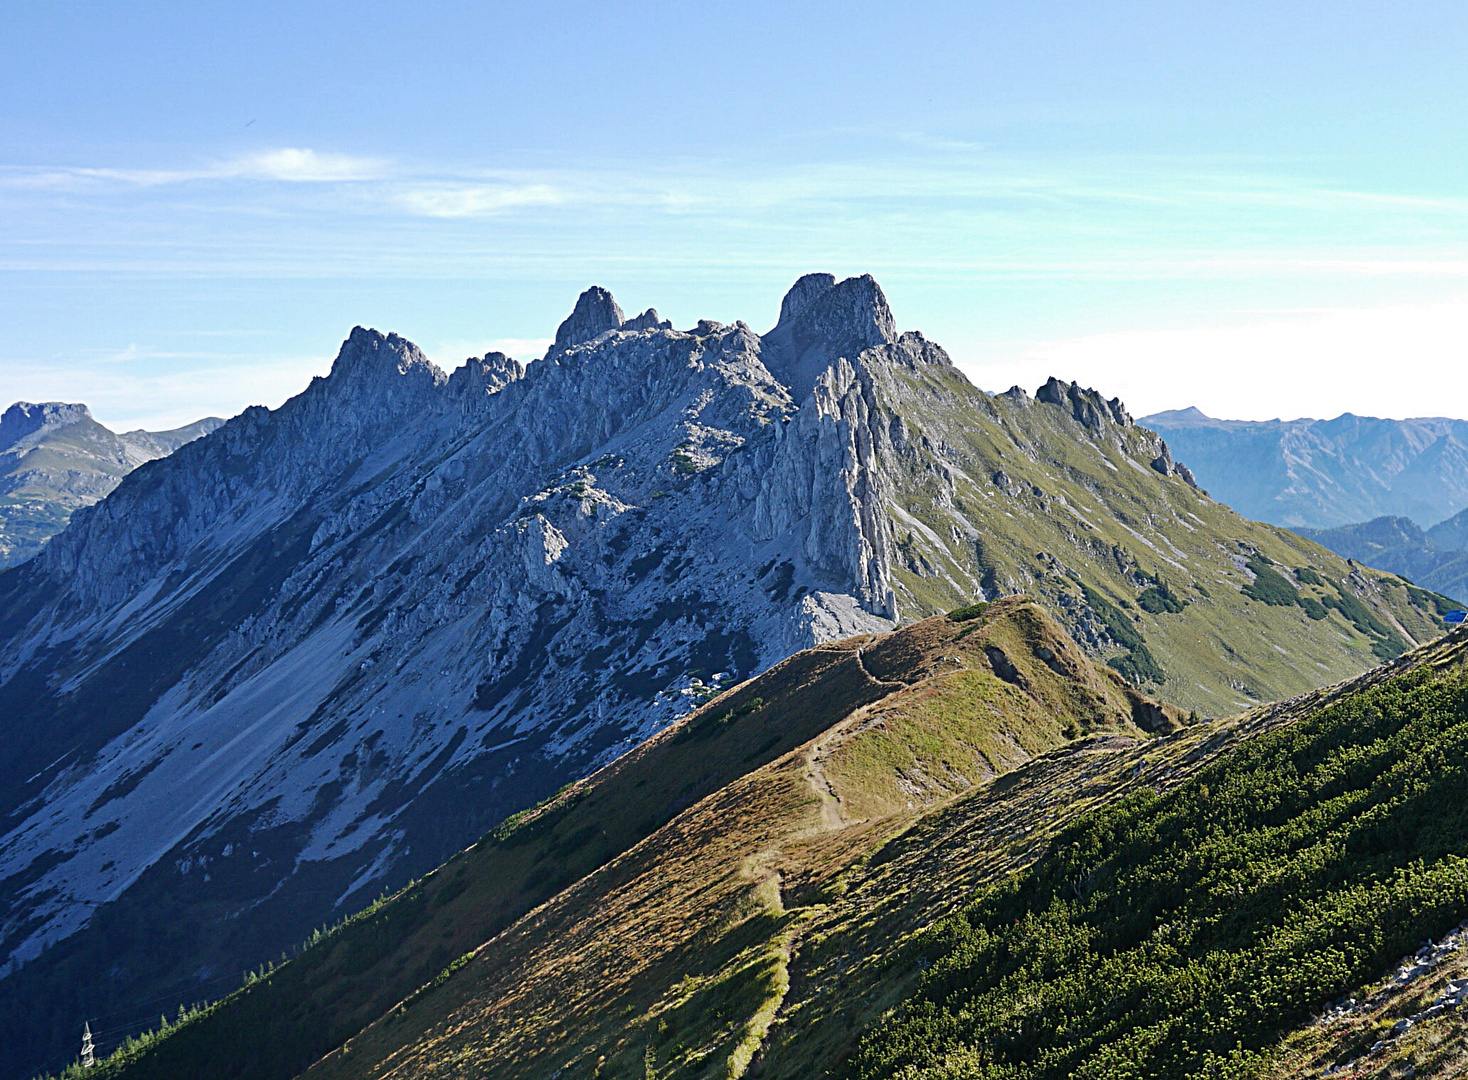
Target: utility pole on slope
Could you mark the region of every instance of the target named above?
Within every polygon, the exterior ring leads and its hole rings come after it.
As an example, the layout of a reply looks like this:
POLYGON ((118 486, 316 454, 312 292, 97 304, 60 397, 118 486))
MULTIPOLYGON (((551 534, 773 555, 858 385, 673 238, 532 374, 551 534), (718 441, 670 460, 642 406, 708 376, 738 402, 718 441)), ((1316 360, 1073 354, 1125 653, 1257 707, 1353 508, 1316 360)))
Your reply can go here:
POLYGON ((95 1065, 93 1039, 88 1020, 84 1025, 80 1058, 80 1064, 82 1068, 91 1068, 95 1065))

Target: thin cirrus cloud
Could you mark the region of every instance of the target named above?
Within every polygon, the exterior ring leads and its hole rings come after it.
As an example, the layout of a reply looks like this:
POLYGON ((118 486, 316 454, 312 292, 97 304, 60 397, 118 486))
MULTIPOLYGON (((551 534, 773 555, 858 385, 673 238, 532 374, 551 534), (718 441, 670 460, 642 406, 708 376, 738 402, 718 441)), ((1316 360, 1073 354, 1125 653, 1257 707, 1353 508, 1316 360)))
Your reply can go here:
POLYGON ((149 188, 214 181, 251 180, 295 184, 346 183, 381 179, 389 174, 389 165, 382 160, 339 154, 318 152, 308 148, 277 148, 242 155, 192 168, 172 169, 144 169, 101 167, 7 167, 0 171, 0 185, 16 189, 51 190, 77 190, 115 185, 149 188))
POLYGON ((552 205, 563 201, 564 196, 549 185, 537 183, 519 186, 474 184, 436 185, 410 188, 399 192, 395 201, 403 208, 417 215, 440 218, 468 218, 489 216, 517 208, 552 205))

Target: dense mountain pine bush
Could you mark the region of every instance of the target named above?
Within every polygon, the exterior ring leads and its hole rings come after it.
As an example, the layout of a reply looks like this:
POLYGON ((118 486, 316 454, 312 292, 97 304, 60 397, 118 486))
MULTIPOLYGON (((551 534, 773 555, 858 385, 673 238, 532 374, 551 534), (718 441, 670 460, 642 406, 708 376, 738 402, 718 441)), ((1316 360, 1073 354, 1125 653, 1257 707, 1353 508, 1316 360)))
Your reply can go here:
POLYGON ((1457 668, 1450 674, 1420 669, 1339 701, 1286 729, 1254 739, 1169 792, 1144 791, 1085 817, 1060 835, 1041 861, 917 936, 905 960, 924 969, 919 993, 864 1041, 854 1066, 861 1078, 1245 1077, 1257 1073, 1278 1038, 1339 994, 1377 976, 1426 937, 1439 935, 1468 914, 1468 678, 1457 668))

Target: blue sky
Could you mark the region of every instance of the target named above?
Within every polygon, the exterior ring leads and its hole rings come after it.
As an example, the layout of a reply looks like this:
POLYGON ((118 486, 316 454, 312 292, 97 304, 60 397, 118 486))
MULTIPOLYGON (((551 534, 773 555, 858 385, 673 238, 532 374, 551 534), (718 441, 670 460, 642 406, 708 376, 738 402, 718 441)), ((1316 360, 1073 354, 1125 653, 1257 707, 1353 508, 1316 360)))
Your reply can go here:
POLYGON ((160 427, 282 400, 324 369, 354 323, 402 332, 446 367, 491 347, 536 357, 583 286, 602 283, 630 310, 652 305, 683 327, 705 316, 769 328, 787 284, 806 270, 876 274, 901 324, 941 341, 981 387, 1035 386, 1052 372, 1121 395, 1138 412, 1195 404, 1220 416, 1468 414, 1468 6, 1460 3, 603 4, 168 4, 8 0, 0 15, 0 275, 0 398, 85 400, 110 425, 160 427))

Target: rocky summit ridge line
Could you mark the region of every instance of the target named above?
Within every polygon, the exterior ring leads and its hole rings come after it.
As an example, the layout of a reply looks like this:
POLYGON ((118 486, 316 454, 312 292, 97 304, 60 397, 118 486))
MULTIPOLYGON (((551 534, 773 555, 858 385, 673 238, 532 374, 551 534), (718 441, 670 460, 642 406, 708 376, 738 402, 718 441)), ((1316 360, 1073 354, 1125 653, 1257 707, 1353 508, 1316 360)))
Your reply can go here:
POLYGON ((156 1010, 229 990, 242 970, 447 857, 504 817, 623 753, 718 691, 803 648, 1007 593, 1030 592, 1093 654, 1180 707, 1218 713, 1348 676, 1437 633, 1437 599, 1283 531, 1246 521, 1197 490, 1157 434, 1135 426, 1120 402, 1060 381, 992 397, 969 384, 940 347, 897 326, 875 280, 812 274, 796 282, 769 334, 707 320, 677 332, 651 310, 629 321, 605 289, 584 293, 545 357, 527 368, 495 352, 444 373, 400 336, 355 328, 326 376, 275 411, 254 407, 166 459, 140 467, 29 562, 0 576, 0 888, 0 1069, 17 1076, 71 1049, 78 1014, 117 1030, 156 1022, 156 1010))

